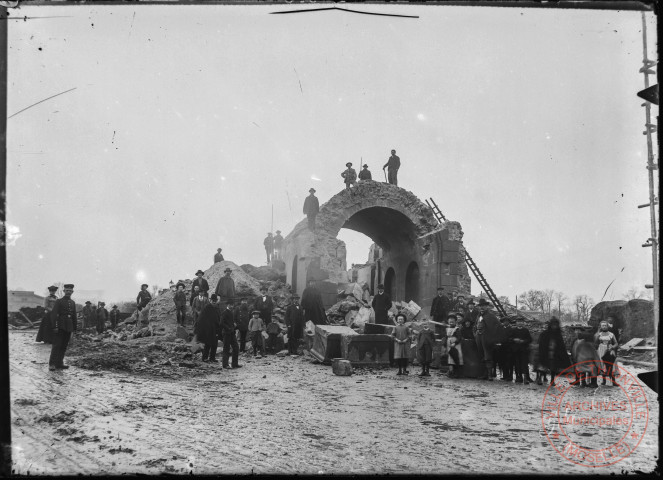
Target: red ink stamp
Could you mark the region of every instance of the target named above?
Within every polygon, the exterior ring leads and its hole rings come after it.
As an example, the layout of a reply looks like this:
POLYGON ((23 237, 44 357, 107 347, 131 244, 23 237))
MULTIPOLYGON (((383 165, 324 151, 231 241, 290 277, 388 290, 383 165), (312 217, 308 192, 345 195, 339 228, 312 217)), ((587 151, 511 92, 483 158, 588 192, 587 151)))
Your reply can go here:
MULTIPOLYGON (((587 369, 585 364, 594 363, 594 359, 572 365, 555 377, 555 383, 549 386, 543 398, 541 413, 542 426, 549 443, 564 459, 581 466, 594 468, 612 465, 626 458, 638 447, 648 426, 649 412, 646 392, 636 376, 627 371, 623 366, 619 366, 620 375, 616 386, 603 386, 596 389, 582 388, 575 372, 587 369)), ((609 361, 604 364, 611 365, 609 361)))

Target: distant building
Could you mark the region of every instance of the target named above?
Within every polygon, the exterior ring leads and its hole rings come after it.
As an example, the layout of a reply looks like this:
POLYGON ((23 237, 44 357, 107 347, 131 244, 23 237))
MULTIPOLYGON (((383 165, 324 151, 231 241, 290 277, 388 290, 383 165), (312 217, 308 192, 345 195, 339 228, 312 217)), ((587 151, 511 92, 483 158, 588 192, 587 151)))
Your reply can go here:
POLYGON ((44 299, 45 297, 37 295, 32 291, 10 291, 8 293, 8 312, 17 312, 24 307, 29 307, 33 308, 39 306, 43 306, 44 299))

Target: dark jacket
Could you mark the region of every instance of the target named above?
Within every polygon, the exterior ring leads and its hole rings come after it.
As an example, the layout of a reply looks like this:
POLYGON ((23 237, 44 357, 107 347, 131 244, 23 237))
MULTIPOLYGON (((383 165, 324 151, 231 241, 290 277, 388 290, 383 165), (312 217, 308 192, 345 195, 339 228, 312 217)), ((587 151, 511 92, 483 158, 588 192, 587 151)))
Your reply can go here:
POLYGON ((319 202, 317 198, 313 195, 309 195, 305 200, 303 208, 303 214, 310 216, 314 216, 318 214, 319 210, 319 202))
MULTIPOLYGON (((502 343, 506 337, 506 330, 494 313, 488 310, 478 317, 482 317, 483 337, 483 343, 489 346, 493 346, 498 343, 502 343)), ((478 329, 479 321, 477 318, 477 323, 474 325, 475 333, 479 334, 478 329)))
POLYGON ((110 313, 109 314, 110 320, 112 325, 116 325, 119 321, 120 317, 120 313, 119 309, 111 309, 110 313))
POLYGON ((223 276, 219 280, 216 287, 215 292, 217 296, 223 299, 232 299, 236 296, 235 285, 234 280, 230 277, 223 276))
POLYGON ((224 258, 222 254, 220 253, 216 253, 214 256, 214 263, 218 263, 224 261, 224 258))
POLYGON ((241 305, 241 304, 234 309, 235 320, 237 325, 238 330, 243 331, 247 331, 249 322, 251 317, 249 310, 248 305, 241 305))
POLYGON ((192 283, 192 293, 196 285, 200 287, 200 291, 207 293, 209 290, 209 284, 207 280, 205 278, 201 277, 202 278, 196 278, 192 283))
POLYGON ((514 327, 509 329, 508 333, 507 342, 511 350, 515 352, 527 351, 529 350, 529 346, 532 341, 531 335, 529 331, 526 327, 518 328, 520 327, 514 327), (522 342, 517 342, 514 340, 522 340, 522 342))
POLYGON ((570 366, 571 362, 567 353, 565 343, 560 329, 555 330, 548 328, 542 332, 539 338, 539 363, 549 369, 559 372, 570 366))
POLYGON ((313 286, 307 286, 302 293, 301 302, 301 306, 304 310, 305 321, 311 321, 316 325, 323 325, 328 323, 326 314, 322 300, 321 292, 313 286))
POLYGON ((383 167, 383 169, 386 168, 391 171, 392 170, 397 170, 399 169, 401 164, 400 159, 397 155, 393 155, 389 157, 388 161, 383 167))
POLYGON ((428 363, 432 361, 432 352, 435 341, 434 337, 434 333, 432 329, 426 330, 422 329, 418 334, 417 343, 417 354, 420 362, 424 363, 428 363))
POLYGON ((271 320, 272 313, 273 307, 273 302, 271 297, 268 294, 265 301, 261 296, 256 299, 255 305, 255 309, 260 311, 260 317, 268 324, 271 320))
POLYGON ((276 234, 273 239, 274 247, 274 248, 279 249, 282 247, 284 238, 279 234, 276 234))
POLYGON ((296 306, 291 304, 287 307, 284 320, 286 325, 289 329, 299 327, 303 327, 305 323, 304 315, 303 311, 303 307, 298 305, 296 306))
POLYGON ((179 290, 175 292, 173 299, 176 306, 177 307, 185 306, 187 302, 186 301, 186 293, 183 291, 179 291, 179 290))
POLYGON ((55 302, 51 316, 52 327, 68 332, 75 332, 77 329, 77 325, 76 306, 74 301, 69 297, 66 296, 59 299, 55 302))
POLYGON ((366 180, 372 180, 372 176, 371 172, 367 169, 362 169, 358 175, 359 180, 363 181, 366 180))
POLYGON ((221 313, 221 328, 224 333, 234 333, 236 326, 235 321, 234 314, 233 310, 226 309, 221 313))
POLYGON ((143 307, 145 307, 152 299, 152 297, 148 290, 141 290, 138 294, 137 298, 137 302, 138 306, 143 307))
POLYGON ((218 311, 212 304, 207 304, 203 309, 198 319, 196 330, 197 340, 202 343, 207 344, 213 343, 215 339, 217 339, 221 329, 221 322, 218 311))
POLYGON ((433 317, 434 321, 440 322, 446 319, 449 312, 450 302, 449 298, 445 295, 440 296, 435 296, 431 305, 430 315, 433 317))

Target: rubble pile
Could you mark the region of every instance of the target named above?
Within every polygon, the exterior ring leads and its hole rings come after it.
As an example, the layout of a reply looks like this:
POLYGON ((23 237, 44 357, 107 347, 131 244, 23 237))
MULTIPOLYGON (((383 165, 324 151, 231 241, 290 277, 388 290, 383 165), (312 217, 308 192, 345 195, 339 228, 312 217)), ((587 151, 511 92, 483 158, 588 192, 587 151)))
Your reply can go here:
POLYGON ((243 264, 240 268, 246 273, 257 280, 263 282, 273 282, 280 281, 284 283, 286 282, 286 274, 278 271, 268 266, 264 266, 256 267, 252 265, 248 264, 243 264))
POLYGON ((8 321, 10 328, 27 328, 38 327, 41 323, 41 321, 46 312, 44 308, 40 306, 35 307, 22 307, 19 312, 8 312, 8 321))

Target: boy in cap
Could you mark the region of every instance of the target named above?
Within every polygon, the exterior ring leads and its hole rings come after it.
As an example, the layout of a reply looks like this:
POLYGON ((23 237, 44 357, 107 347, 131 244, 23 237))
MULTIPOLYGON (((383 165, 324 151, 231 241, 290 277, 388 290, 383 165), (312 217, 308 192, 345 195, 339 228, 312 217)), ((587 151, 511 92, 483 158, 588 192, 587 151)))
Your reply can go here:
POLYGON ((187 303, 184 283, 178 281, 177 285, 177 289, 174 295, 173 300, 175 304, 176 310, 177 321, 178 325, 184 326, 186 317, 186 303, 187 303))
POLYGON ((350 190, 352 185, 356 187, 356 182, 357 176, 356 171, 352 168, 352 162, 348 162, 346 165, 347 169, 341 173, 342 178, 344 178, 344 182, 346 186, 346 190, 350 190))
POLYGON ((308 222, 308 226, 309 230, 314 231, 315 229, 315 219, 319 211, 319 202, 315 194, 316 190, 313 188, 309 188, 309 196, 305 200, 303 208, 303 213, 307 216, 308 222))
POLYGON ((72 333, 77 331, 77 324, 76 307, 75 302, 71 299, 74 289, 74 284, 66 284, 63 286, 64 296, 56 301, 53 307, 51 318, 51 322, 53 329, 53 341, 51 353, 49 361, 49 370, 62 369, 66 369, 70 367, 63 364, 64 356, 72 333))
POLYGON ((119 322, 120 316, 120 312, 117 306, 118 305, 113 305, 109 315, 110 318, 111 328, 114 329, 116 328, 119 322))
POLYGON ((137 299, 137 313, 136 318, 138 319, 140 313, 147 305, 152 299, 152 297, 148 290, 148 284, 141 284, 141 290, 138 294, 137 299))
POLYGON ((422 371, 418 376, 430 376, 429 369, 430 364, 432 361, 432 353, 435 340, 433 331, 430 328, 429 321, 423 321, 422 328, 419 332, 417 340, 417 350, 418 358, 422 366, 422 371))
POLYGON ((359 181, 373 180, 372 179, 372 175, 370 171, 368 169, 368 165, 364 163, 363 168, 358 175, 359 181))
POLYGON ((254 357, 259 355, 257 353, 259 349, 262 356, 263 353, 262 338, 262 332, 265 328, 263 320, 260 317, 260 311, 256 310, 252 310, 252 317, 249 322, 248 329, 251 335, 250 339, 252 343, 254 357))
POLYGON ((50 315, 54 305, 57 300, 55 293, 59 288, 55 286, 48 287, 49 295, 44 300, 44 305, 45 313, 42 318, 38 333, 36 338, 36 342, 52 343, 53 339, 53 329, 50 320, 50 315))

